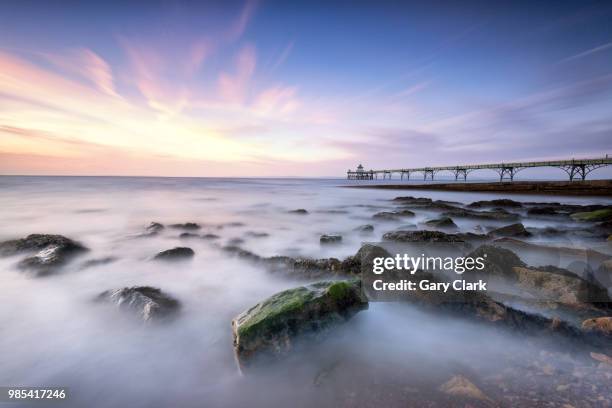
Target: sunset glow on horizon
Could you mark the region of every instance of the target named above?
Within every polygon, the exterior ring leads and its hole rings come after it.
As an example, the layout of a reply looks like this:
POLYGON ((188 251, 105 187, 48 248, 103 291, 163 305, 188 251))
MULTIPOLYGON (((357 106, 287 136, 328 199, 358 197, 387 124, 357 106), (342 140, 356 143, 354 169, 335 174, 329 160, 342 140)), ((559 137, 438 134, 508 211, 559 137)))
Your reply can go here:
POLYGON ((612 30, 609 24, 612 8, 598 3, 565 3, 555 8, 517 3, 459 8, 450 3, 427 6, 384 4, 356 7, 305 3, 291 7, 285 2, 165 3, 155 6, 73 5, 62 8, 18 2, 0 7, 0 174, 215 176, 339 176, 360 162, 370 168, 599 156, 612 152, 612 30))

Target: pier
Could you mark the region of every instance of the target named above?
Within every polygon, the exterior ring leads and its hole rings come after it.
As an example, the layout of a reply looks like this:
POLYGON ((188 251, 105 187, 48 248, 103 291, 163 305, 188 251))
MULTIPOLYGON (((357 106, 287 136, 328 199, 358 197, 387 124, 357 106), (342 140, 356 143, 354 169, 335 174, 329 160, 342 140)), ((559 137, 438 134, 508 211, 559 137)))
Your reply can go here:
POLYGON ((469 173, 477 170, 486 169, 492 170, 498 173, 500 182, 507 180, 514 181, 514 176, 520 171, 528 168, 545 167, 553 167, 558 168, 566 172, 570 181, 577 180, 585 180, 587 175, 591 172, 599 168, 612 165, 612 159, 607 156, 600 158, 523 162, 496 163, 490 164, 459 165, 434 167, 408 168, 373 170, 365 170, 361 164, 357 167, 356 171, 348 170, 347 175, 347 179, 352 180, 371 180, 378 179, 380 174, 383 179, 391 179, 394 174, 399 175, 400 180, 410 180, 411 175, 417 174, 421 174, 424 181, 430 180, 434 180, 436 174, 440 172, 449 172, 454 175, 456 181, 461 180, 466 181, 469 173))

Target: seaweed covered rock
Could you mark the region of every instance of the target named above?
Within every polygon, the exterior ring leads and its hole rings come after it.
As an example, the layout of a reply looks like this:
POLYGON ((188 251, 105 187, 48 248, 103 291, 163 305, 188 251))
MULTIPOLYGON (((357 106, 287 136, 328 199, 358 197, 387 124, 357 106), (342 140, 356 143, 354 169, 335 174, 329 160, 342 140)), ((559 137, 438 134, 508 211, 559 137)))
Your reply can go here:
POLYGON ((131 312, 146 322, 157 320, 167 319, 175 316, 180 309, 180 302, 172 297, 162 292, 160 289, 146 286, 140 287, 128 287, 106 291, 97 296, 96 300, 102 302, 109 302, 114 304, 121 309, 131 312))
POLYGON ((7 241, 0 243, 0 255, 5 256, 15 255, 21 253, 36 252, 35 254, 24 259, 19 262, 18 268, 31 273, 36 276, 43 276, 51 274, 57 271, 59 267, 63 266, 75 256, 88 250, 83 245, 61 235, 37 234, 31 234, 25 238, 7 241))
POLYGON ((605 208, 593 211, 578 212, 571 214, 571 218, 577 221, 601 222, 608 221, 612 221, 612 207, 607 207, 609 208, 605 208))
POLYGON ((470 209, 456 209, 448 211, 442 214, 443 216, 459 218, 484 219, 485 220, 515 220, 519 218, 519 214, 512 213, 507 211, 502 208, 497 208, 487 211, 478 211, 470 209))
POLYGON ((588 319, 582 322, 582 330, 589 332, 593 332, 605 335, 606 336, 612 337, 612 317, 607 316, 603 317, 588 319))
POLYGON ((368 308, 368 301, 362 296, 360 280, 349 281, 325 281, 280 292, 261 302, 237 316, 232 322, 235 353, 241 368, 247 367, 258 356, 279 357, 292 351, 296 339, 320 334, 338 324, 346 321, 360 311, 368 308))
POLYGON ((456 243, 463 243, 466 241, 456 234, 448 234, 443 232, 437 231, 419 230, 421 231, 404 231, 400 230, 398 231, 394 231, 388 232, 383 235, 384 240, 400 242, 433 242, 456 243))
POLYGON ((402 218, 408 217, 412 217, 416 214, 410 210, 404 209, 405 210, 391 211, 393 212, 386 211, 380 212, 373 215, 372 218, 378 220, 382 220, 393 221, 398 220, 402 218))
POLYGON ((185 247, 176 247, 171 249, 159 252, 153 259, 155 260, 168 261, 174 261, 191 259, 196 254, 191 248, 185 247))

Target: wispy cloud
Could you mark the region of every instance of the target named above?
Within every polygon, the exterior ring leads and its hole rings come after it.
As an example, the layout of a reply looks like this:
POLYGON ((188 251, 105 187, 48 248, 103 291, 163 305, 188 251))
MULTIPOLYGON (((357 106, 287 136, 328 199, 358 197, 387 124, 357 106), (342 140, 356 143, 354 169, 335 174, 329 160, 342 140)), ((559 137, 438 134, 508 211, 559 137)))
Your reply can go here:
POLYGON ((590 56, 590 55, 602 52, 612 48, 612 42, 607 43, 587 50, 583 52, 573 55, 560 61, 560 63, 564 63, 576 60, 590 56))

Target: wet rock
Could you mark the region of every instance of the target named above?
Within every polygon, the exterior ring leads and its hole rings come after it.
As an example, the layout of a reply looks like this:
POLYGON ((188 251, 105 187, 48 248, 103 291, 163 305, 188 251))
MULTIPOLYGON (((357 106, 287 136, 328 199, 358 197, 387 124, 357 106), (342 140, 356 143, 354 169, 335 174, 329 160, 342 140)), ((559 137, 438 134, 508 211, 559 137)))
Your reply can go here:
POLYGON ((294 210, 288 211, 288 213, 293 214, 303 215, 307 215, 308 213, 309 212, 305 209, 296 209, 294 210))
POLYGON ((222 248, 225 252, 242 259, 254 262, 259 262, 265 259, 249 251, 243 249, 235 245, 229 245, 222 248))
POLYGON ((245 242, 243 239, 239 238, 233 238, 228 241, 228 245, 232 246, 239 245, 243 244, 245 242))
POLYGON ((199 235, 195 233, 186 232, 179 234, 179 238, 182 239, 198 238, 199 236, 199 235))
POLYGON ((187 230, 197 230, 201 228, 201 226, 199 224, 191 222, 187 222, 189 223, 178 224, 174 224, 170 225, 171 228, 187 230))
POLYGON ((457 228, 457 226, 450 217, 442 217, 425 221, 425 225, 436 228, 452 229, 457 228))
POLYGON ((392 201, 401 203, 402 204, 427 204, 432 203, 432 199, 430 198, 421 197, 405 196, 400 196, 402 197, 397 197, 392 200, 392 201))
POLYGON ((405 217, 412 217, 416 214, 409 210, 398 210, 400 211, 387 212, 389 211, 381 212, 377 213, 372 216, 373 219, 382 220, 386 220, 391 221, 398 220, 405 217))
POLYGON ((487 211, 479 211, 467 209, 456 209, 446 212, 442 214, 444 216, 458 218, 485 219, 486 220, 515 220, 519 218, 518 214, 508 212, 501 208, 493 210, 487 211))
POLYGON ((203 235, 202 236, 201 238, 208 240, 215 240, 220 238, 220 236, 215 234, 208 233, 203 235))
POLYGON ((281 357, 291 352, 297 339, 319 335, 340 323, 345 322, 358 312, 368 307, 367 299, 362 297, 360 281, 325 281, 280 292, 261 302, 236 317, 232 322, 235 353, 241 368, 249 367, 256 357, 281 357))
POLYGON ((323 244, 330 244, 339 243, 343 240, 341 235, 329 235, 325 234, 320 236, 320 243, 323 244))
POLYGON ((602 222, 608 221, 612 221, 612 208, 608 207, 608 208, 601 209, 593 211, 578 212, 571 214, 571 218, 577 221, 602 222))
POLYGON ((462 375, 455 375, 447 382, 440 386, 440 391, 454 397, 474 399, 484 401, 492 401, 483 392, 470 381, 462 375))
POLYGON ((159 252, 153 259, 155 260, 168 261, 174 261, 191 259, 196 254, 191 248, 185 247, 175 247, 175 248, 159 252))
POLYGON ((554 216, 559 215, 559 214, 556 207, 546 206, 542 206, 544 207, 534 207, 527 210, 527 214, 531 216, 554 216))
POLYGON ((470 208, 494 207, 511 208, 522 208, 522 203, 509 199, 495 199, 493 200, 487 200, 477 201, 472 203, 467 206, 470 208))
POLYGON ((383 239, 388 241, 403 242, 434 242, 457 243, 466 243, 458 234, 448 234, 443 232, 437 231, 419 230, 421 231, 394 231, 388 232, 383 235, 383 239))
MULTIPOLYGON (((483 274, 488 277, 491 276, 499 277, 516 281, 516 275, 513 268, 518 267, 526 267, 526 265, 515 253, 510 250, 490 245, 482 245, 467 255, 467 257, 471 257, 475 259, 480 257, 484 258, 484 265, 483 274)), ((472 273, 466 272, 466 276, 468 276, 472 273)), ((473 273, 477 275, 480 273, 474 271, 473 273)))
POLYGON ((87 251, 85 247, 79 243, 60 235, 36 234, 31 234, 25 238, 7 241, 0 243, 0 255, 6 256, 38 251, 33 255, 21 260, 18 264, 18 268, 28 272, 35 276, 44 276, 55 273, 59 268, 67 263, 74 257, 87 251))
POLYGON ((608 336, 612 337, 612 317, 600 317, 596 318, 588 319, 582 322, 582 329, 588 332, 594 332, 608 336))
POLYGON ((605 354, 601 353, 590 352, 590 356, 594 359, 605 364, 612 366, 612 357, 609 356, 605 354))
POLYGON ((362 233, 372 233, 374 230, 374 226, 370 224, 365 224, 367 225, 362 225, 355 228, 354 231, 356 231, 362 233))
POLYGON ((172 297, 164 293, 158 288, 144 286, 142 287, 128 287, 106 291, 97 296, 97 300, 103 302, 109 302, 114 304, 121 309, 129 311, 137 316, 145 322, 162 320, 176 316, 180 308, 180 302, 172 297))
POLYGON ((488 233, 492 236, 503 237, 526 237, 531 236, 531 233, 527 231, 522 223, 514 223, 491 231, 488 233))

